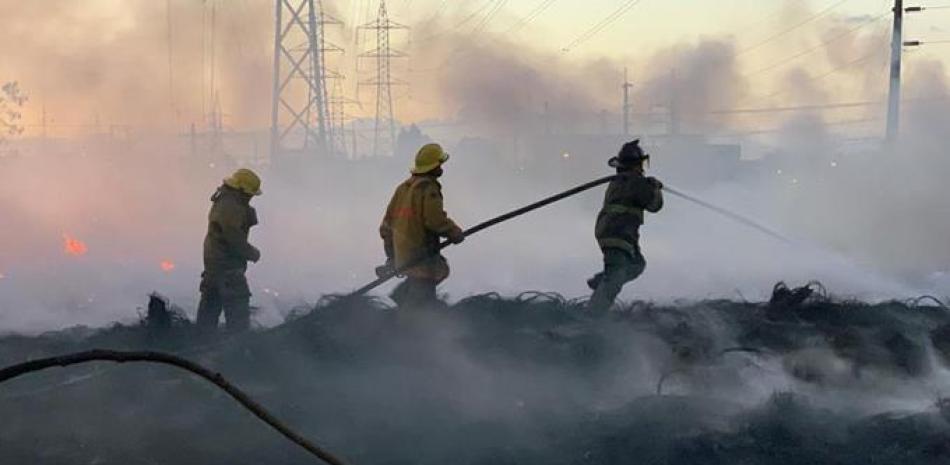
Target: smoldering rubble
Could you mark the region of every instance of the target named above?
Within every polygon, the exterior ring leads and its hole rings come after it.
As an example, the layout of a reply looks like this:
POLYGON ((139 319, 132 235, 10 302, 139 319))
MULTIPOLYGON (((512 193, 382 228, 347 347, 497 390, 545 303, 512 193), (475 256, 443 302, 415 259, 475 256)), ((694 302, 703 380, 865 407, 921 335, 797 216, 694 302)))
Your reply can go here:
MULTIPOLYGON (((223 373, 300 432, 355 464, 517 463, 522 464, 727 463, 936 463, 950 459, 950 403, 943 396, 950 360, 950 312, 932 298, 872 304, 830 298, 819 285, 800 288, 777 287, 770 302, 703 301, 662 306, 636 301, 605 320, 591 320, 581 311, 583 303, 544 293, 530 293, 508 299, 492 294, 469 297, 438 313, 398 311, 377 300, 327 297, 314 308, 301 308, 282 325, 232 338, 198 339, 187 317, 174 312, 162 318, 150 313, 138 324, 98 329, 78 328, 35 336, 9 336, 0 340, 0 360, 3 364, 94 347, 161 350, 185 356, 223 373)), ((0 386, 0 408, 8 421, 0 423, 0 459, 3 463, 96 464, 159 463, 312 463, 313 459, 279 437, 224 395, 197 379, 164 367, 87 365, 38 373, 0 386)))

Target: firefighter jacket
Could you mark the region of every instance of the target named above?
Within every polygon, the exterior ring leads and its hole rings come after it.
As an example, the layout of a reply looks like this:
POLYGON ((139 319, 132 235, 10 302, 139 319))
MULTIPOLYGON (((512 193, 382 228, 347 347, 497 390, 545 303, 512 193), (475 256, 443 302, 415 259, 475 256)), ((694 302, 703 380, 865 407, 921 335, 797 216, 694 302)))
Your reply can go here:
POLYGON ((248 261, 257 261, 260 257, 260 252, 248 242, 249 231, 258 221, 255 209, 249 205, 250 197, 238 190, 222 184, 211 198, 212 204, 208 217, 208 228, 204 241, 203 254, 205 270, 212 273, 216 272, 236 270, 246 270, 248 261))
POLYGON ((639 228, 644 222, 644 210, 656 214, 663 206, 661 184, 654 179, 645 177, 640 172, 621 172, 619 177, 611 182, 607 189, 603 206, 597 218, 595 233, 599 246, 603 249, 613 248, 622 250, 633 256, 639 255, 639 228))
POLYGON ((404 274, 411 277, 441 281, 448 277, 449 271, 447 263, 438 253, 439 238, 448 236, 453 232, 460 232, 459 227, 449 218, 444 209, 441 186, 435 176, 414 175, 398 186, 387 208, 380 227, 380 234, 384 242, 386 253, 397 269, 415 260, 427 257, 432 257, 419 265, 406 270, 404 274))

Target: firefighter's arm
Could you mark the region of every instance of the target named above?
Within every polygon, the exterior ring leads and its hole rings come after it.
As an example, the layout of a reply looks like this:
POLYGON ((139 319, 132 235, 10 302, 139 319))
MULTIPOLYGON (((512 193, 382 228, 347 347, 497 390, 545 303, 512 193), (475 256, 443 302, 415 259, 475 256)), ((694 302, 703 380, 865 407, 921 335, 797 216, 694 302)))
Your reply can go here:
POLYGON ((444 209, 443 197, 439 186, 435 184, 425 186, 423 202, 423 215, 426 228, 444 237, 448 237, 453 243, 460 243, 464 238, 461 228, 452 220, 448 216, 444 209))
POLYGON ((657 213, 662 209, 664 202, 662 191, 663 187, 662 183, 655 178, 651 177, 646 178, 649 187, 648 192, 649 192, 647 201, 645 202, 644 209, 652 213, 657 213))
POLYGON ((260 258, 260 251, 248 242, 248 236, 245 230, 245 213, 242 209, 225 207, 217 217, 216 221, 221 230, 221 235, 228 246, 242 256, 246 261, 257 262, 260 258))

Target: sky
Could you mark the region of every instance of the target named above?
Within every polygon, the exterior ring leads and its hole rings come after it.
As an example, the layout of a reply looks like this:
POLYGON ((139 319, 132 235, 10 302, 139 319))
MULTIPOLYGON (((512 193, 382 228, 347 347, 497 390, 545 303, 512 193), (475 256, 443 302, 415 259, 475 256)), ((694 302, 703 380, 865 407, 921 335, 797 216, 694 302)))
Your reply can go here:
MULTIPOLYGON (((192 122, 206 120, 218 97, 227 125, 239 129, 267 127, 268 115, 258 109, 269 105, 273 42, 273 3, 268 0, 171 0, 167 2, 144 0, 47 0, 25 3, 15 0, 0 0, 0 10, 6 26, 0 33, 0 81, 18 80, 31 99, 24 111, 28 134, 37 135, 45 106, 48 124, 62 124, 61 130, 94 123, 163 126, 180 130, 192 122), (143 109, 130 113, 125 103, 132 100, 143 109), (211 34, 212 17, 217 31, 211 34)), ((446 41, 460 41, 458 48, 503 44, 510 56, 543 67, 551 63, 583 69, 609 61, 610 71, 599 75, 614 85, 603 90, 616 94, 625 66, 635 84, 657 70, 645 68, 651 56, 670 48, 709 39, 730 41, 751 94, 770 95, 780 88, 785 73, 798 66, 813 74, 829 68, 823 55, 832 55, 833 38, 824 36, 832 26, 857 29, 840 40, 845 42, 861 35, 881 35, 880 47, 886 54, 889 0, 725 0, 715 1, 683 0, 591 0, 582 2, 559 0, 393 0, 388 3, 392 19, 410 26, 409 31, 393 31, 393 44, 411 55, 394 63, 395 76, 411 84, 397 90, 397 118, 407 121, 452 117, 432 89, 431 74, 457 66, 467 55, 446 48, 446 41), (598 23, 619 11, 616 20, 598 29, 598 23)), ((352 28, 373 19, 378 3, 374 0, 324 1, 326 9, 344 23, 328 28, 328 39, 346 49, 345 55, 331 54, 330 62, 346 76, 345 91, 364 105, 349 110, 355 117, 372 114, 371 93, 355 84, 372 72, 372 63, 355 58, 372 47, 371 36, 352 28)), ((934 9, 907 17, 907 40, 950 40, 950 9, 934 9)), ((908 51, 908 70, 919 60, 950 60, 950 44, 935 44, 908 51)), ((782 103, 808 103, 753 99, 746 106, 782 103)))

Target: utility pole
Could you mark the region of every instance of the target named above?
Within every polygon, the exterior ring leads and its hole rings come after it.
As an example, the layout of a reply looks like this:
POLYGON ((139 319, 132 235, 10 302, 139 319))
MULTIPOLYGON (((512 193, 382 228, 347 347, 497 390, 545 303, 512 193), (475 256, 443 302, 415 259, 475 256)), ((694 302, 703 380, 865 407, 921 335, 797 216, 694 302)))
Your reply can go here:
MULTIPOLYGON (((331 116, 330 121, 332 138, 330 140, 332 154, 347 158, 348 152, 347 145, 346 122, 348 115, 346 109, 347 105, 355 104, 360 105, 359 101, 345 96, 343 81, 343 75, 334 77, 334 84, 330 99, 330 108, 331 116)), ((355 158, 356 152, 355 141, 351 151, 355 158)), ((355 126, 351 129, 355 132, 355 126)))
POLYGON ((324 26, 340 23, 324 14, 321 0, 276 0, 275 21, 275 34, 271 131, 271 157, 288 152, 330 154, 331 143, 329 103, 326 79, 334 75, 326 67, 326 52, 343 50, 338 47, 327 44, 324 35, 324 26), (303 92, 307 100, 301 101, 300 96, 303 92))
POLYGON ((885 140, 888 147, 893 147, 898 137, 900 120, 901 76, 903 36, 903 17, 904 13, 903 0, 895 0, 893 11, 894 15, 891 50, 890 85, 889 89, 887 123, 885 140))
POLYGON ((633 86, 628 79, 628 71, 626 67, 624 70, 624 81, 622 86, 623 94, 623 106, 622 110, 623 118, 622 133, 625 137, 630 135, 630 112, 631 108, 630 97, 630 90, 633 86))
POLYGON ((376 157, 382 154, 389 156, 393 155, 395 150, 396 134, 392 94, 392 85, 406 85, 406 83, 392 77, 391 68, 391 59, 406 57, 405 53, 392 49, 390 43, 390 30, 408 30, 407 26, 391 21, 388 16, 385 0, 380 0, 377 18, 373 21, 363 25, 361 29, 376 31, 376 48, 360 55, 361 58, 370 58, 376 61, 376 77, 361 82, 360 85, 376 87, 376 113, 375 117, 372 155, 376 157))

